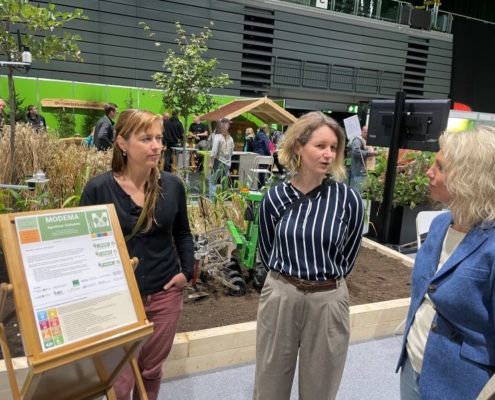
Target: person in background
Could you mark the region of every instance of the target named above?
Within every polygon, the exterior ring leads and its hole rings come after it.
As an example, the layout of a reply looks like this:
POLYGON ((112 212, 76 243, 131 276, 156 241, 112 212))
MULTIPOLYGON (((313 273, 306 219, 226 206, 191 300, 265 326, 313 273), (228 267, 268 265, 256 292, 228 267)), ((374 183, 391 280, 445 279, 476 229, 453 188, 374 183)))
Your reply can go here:
POLYGON ((423 399, 444 399, 475 400, 495 372, 495 181, 495 127, 479 126, 471 130, 455 133, 446 131, 439 139, 440 148, 434 163, 426 173, 430 181, 429 186, 432 199, 447 205, 449 212, 442 213, 433 220, 426 240, 417 253, 411 279, 411 301, 405 327, 403 344, 397 369, 401 369, 400 390, 402 400, 423 399))
POLYGON ((28 124, 32 125, 35 130, 39 133, 41 131, 46 129, 46 121, 44 117, 42 115, 38 114, 38 111, 37 107, 33 105, 29 105, 28 107, 27 120, 28 124))
POLYGON ((4 126, 5 126, 6 122, 6 118, 5 113, 6 103, 4 99, 0 98, 0 134, 2 134, 4 126))
POLYGON ((222 118, 216 128, 216 132, 213 137, 213 142, 209 160, 210 180, 210 199, 213 200, 216 190, 216 184, 221 183, 223 191, 228 188, 228 177, 230 173, 231 161, 234 148, 234 142, 229 132, 229 128, 232 122, 232 121, 227 118, 222 118))
POLYGON ((82 145, 89 148, 93 147, 94 143, 94 137, 95 127, 93 127, 91 133, 83 140, 82 145))
MULTIPOLYGON (((267 135, 268 131, 268 126, 264 124, 261 125, 259 130, 255 137, 254 142, 254 152, 262 156, 271 156, 270 143, 269 139, 267 135)), ((265 187, 266 182, 266 173, 259 173, 259 188, 265 187)), ((263 164, 258 167, 266 170, 267 165, 263 164)))
POLYGON ((173 147, 179 147, 181 146, 180 142, 183 140, 184 130, 182 123, 178 117, 180 113, 176 110, 172 110, 172 117, 164 121, 164 134, 162 142, 163 145, 166 146, 164 170, 168 172, 172 172, 172 159, 173 147))
POLYGON ((98 151, 106 151, 113 147, 114 138, 114 120, 118 113, 118 108, 116 104, 112 103, 105 104, 104 110, 105 116, 98 120, 96 125, 95 132, 93 140, 95 146, 98 151))
MULTIPOLYGON (((207 150, 207 144, 208 132, 206 126, 200 122, 200 118, 196 115, 193 115, 193 124, 190 124, 189 129, 188 138, 195 140, 195 148, 198 150, 207 150)), ((196 153, 197 161, 197 167, 198 171, 202 171, 204 159, 203 155, 196 153)))
MULTIPOLYGON (((139 262, 134 272, 148 320, 154 324, 154 332, 137 355, 137 362, 149 400, 157 400, 161 382, 162 366, 168 355, 173 344, 179 317, 183 307, 183 288, 193 276, 194 260, 194 246, 188 220, 185 188, 180 178, 167 172, 162 172, 157 168, 162 144, 162 121, 160 116, 149 111, 128 109, 122 113, 116 125, 116 140, 114 144, 111 171, 91 179, 85 187, 80 200, 80 206, 114 204, 130 257, 137 257, 139 262), (132 237, 133 232, 142 214, 145 220, 132 237)), ((113 387, 119 400, 128 399, 135 383, 130 365, 119 377, 113 387)), ((134 399, 138 393, 134 389, 134 399)))
POLYGON ((254 152, 254 140, 255 136, 254 131, 252 128, 248 127, 245 131, 245 139, 243 149, 244 152, 254 152))
POLYGON ((350 332, 349 297, 345 279, 352 270, 360 247, 364 216, 363 203, 358 191, 340 182, 346 175, 344 165, 345 135, 338 122, 318 111, 303 115, 289 127, 279 150, 280 161, 294 178, 272 188, 262 197, 259 216, 259 252, 262 263, 268 272, 261 294, 257 318, 256 358, 254 400, 289 400, 297 361, 299 355, 299 400, 324 400, 335 399, 341 379, 347 354, 350 332))
POLYGON ((367 169, 366 160, 370 157, 374 157, 380 154, 379 152, 372 150, 373 151, 368 150, 366 146, 366 142, 368 127, 364 126, 362 129, 361 137, 355 137, 351 142, 351 175, 350 186, 355 188, 359 190, 367 174, 367 169))
POLYGON ((277 125, 275 124, 271 124, 270 127, 270 138, 275 148, 275 150, 273 154, 274 159, 274 163, 277 167, 279 174, 279 179, 285 179, 286 176, 284 172, 284 168, 280 163, 278 157, 278 152, 277 148, 279 144, 280 144, 282 140, 284 135, 281 131, 277 130, 277 125))

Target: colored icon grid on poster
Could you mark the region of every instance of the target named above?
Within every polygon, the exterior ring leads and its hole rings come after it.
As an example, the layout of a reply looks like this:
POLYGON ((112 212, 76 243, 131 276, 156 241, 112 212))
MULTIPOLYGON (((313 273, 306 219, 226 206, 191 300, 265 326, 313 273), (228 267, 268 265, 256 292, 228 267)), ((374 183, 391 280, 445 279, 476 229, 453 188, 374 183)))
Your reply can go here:
POLYGON ((37 317, 40 330, 43 342, 43 346, 45 350, 64 344, 64 340, 61 328, 57 310, 55 309, 50 309, 37 312, 37 317))
POLYGON ((91 234, 91 236, 94 240, 96 238, 107 237, 108 235, 108 233, 107 232, 104 232, 100 233, 95 233, 91 234))

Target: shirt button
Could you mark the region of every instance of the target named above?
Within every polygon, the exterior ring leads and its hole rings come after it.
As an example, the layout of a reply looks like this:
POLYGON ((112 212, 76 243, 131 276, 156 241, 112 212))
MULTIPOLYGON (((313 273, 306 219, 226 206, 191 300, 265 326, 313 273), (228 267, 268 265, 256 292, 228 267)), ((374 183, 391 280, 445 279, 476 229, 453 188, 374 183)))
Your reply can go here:
POLYGON ((431 293, 435 293, 437 289, 435 285, 432 284, 428 286, 428 291, 431 293))
POLYGON ((435 332, 439 329, 438 328, 437 324, 433 323, 431 325, 431 330, 435 332))

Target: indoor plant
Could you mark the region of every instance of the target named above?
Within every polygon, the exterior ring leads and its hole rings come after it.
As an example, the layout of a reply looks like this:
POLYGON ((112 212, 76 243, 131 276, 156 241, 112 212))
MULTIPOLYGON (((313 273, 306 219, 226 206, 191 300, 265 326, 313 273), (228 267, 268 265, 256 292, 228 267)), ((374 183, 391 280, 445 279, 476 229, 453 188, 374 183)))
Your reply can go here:
MULTIPOLYGON (((429 152, 409 152, 398 163, 394 189, 393 204, 392 228, 394 232, 390 236, 393 243, 401 245, 415 241, 415 222, 416 216, 420 211, 440 209, 440 204, 431 199, 429 191, 429 178, 425 175, 428 168, 434 163, 435 153, 429 152)), ((371 202, 369 219, 374 229, 369 230, 371 235, 381 228, 381 222, 378 218, 378 213, 383 200, 385 176, 387 164, 387 159, 383 153, 376 157, 376 167, 368 173, 361 187, 362 198, 367 202, 371 202)))

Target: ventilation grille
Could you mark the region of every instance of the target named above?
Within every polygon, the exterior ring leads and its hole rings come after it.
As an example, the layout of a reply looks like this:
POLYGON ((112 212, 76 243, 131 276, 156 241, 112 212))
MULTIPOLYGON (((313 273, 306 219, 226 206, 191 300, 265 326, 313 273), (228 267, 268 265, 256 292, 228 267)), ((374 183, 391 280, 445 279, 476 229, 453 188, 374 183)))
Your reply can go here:
POLYGON ((245 7, 245 12, 243 38, 242 45, 242 54, 240 92, 241 96, 252 97, 260 97, 265 95, 269 90, 271 85, 272 65, 273 40, 274 34, 274 18, 273 11, 257 9, 249 7, 245 7))

